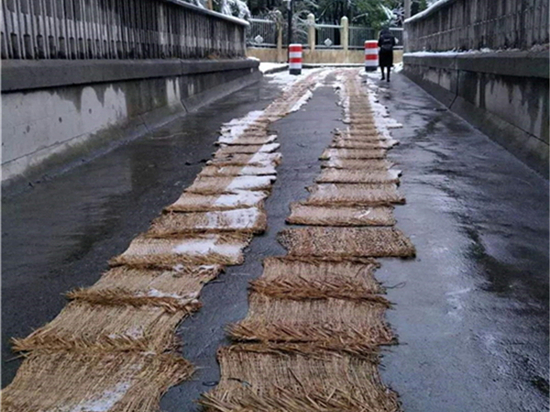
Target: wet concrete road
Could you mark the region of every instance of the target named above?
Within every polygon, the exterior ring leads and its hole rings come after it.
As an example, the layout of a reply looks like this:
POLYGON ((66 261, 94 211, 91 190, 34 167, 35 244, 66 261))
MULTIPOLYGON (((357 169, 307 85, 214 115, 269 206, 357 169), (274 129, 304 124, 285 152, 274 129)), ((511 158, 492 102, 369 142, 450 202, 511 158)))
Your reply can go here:
MULTIPOLYGON (((392 133, 402 143, 389 154, 404 172, 401 186, 409 204, 396 208, 397 226, 411 237, 419 252, 416 260, 385 259, 376 276, 389 287, 389 299, 397 305, 387 314, 402 343, 384 354, 383 380, 400 394, 405 412, 453 411, 542 411, 548 409, 548 182, 535 174, 497 145, 450 113, 404 77, 396 75, 390 85, 380 84, 380 100, 389 107, 391 115, 406 126, 392 133)), ((145 229, 162 208, 175 200, 202 167, 200 160, 209 157, 220 123, 266 106, 277 90, 264 82, 239 93, 157 133, 120 148, 57 179, 3 200, 3 300, 2 304, 3 386, 12 380, 18 361, 6 362, 8 337, 24 335, 54 317, 65 304, 61 294, 70 288, 94 284, 110 257, 123 251, 132 238, 145 229)), ((289 212, 288 203, 307 197, 305 189, 319 173, 318 156, 331 140, 331 129, 341 126, 341 111, 331 88, 319 88, 306 106, 272 126, 279 134, 284 163, 278 168, 278 180, 267 204, 269 231, 252 241, 243 266, 231 268, 220 279, 206 286, 201 297, 204 307, 181 327, 184 356, 201 368, 192 380, 172 389, 162 400, 163 411, 198 411, 193 402, 220 378, 214 352, 224 341, 223 327, 246 316, 246 282, 261 275, 261 258, 284 253, 274 239, 289 212)))
POLYGON ((383 380, 399 391, 405 411, 548 411, 549 254, 548 231, 548 182, 533 172, 503 149, 444 108, 406 78, 396 75, 391 85, 380 83, 380 101, 388 107, 393 118, 404 124, 406 128, 394 130, 394 137, 402 143, 388 155, 404 172, 401 188, 407 199, 407 206, 396 208, 398 227, 411 236, 417 248, 417 259, 413 261, 386 260, 376 276, 388 285, 400 285, 388 293, 389 299, 398 305, 387 316, 402 342, 384 358, 383 380))
POLYGON ((218 138, 221 124, 251 111, 264 109, 280 91, 278 85, 268 85, 265 81, 260 85, 249 87, 178 121, 172 123, 150 135, 134 141, 52 180, 34 185, 33 189, 11 195, 4 190, 2 204, 2 386, 7 385, 13 378, 19 362, 9 360, 13 357, 8 344, 10 337, 23 337, 55 317, 66 304, 63 294, 76 287, 92 285, 107 268, 108 259, 123 252, 134 237, 148 228, 151 220, 158 216, 162 209, 177 199, 185 187, 189 186, 216 148, 212 145, 218 138))

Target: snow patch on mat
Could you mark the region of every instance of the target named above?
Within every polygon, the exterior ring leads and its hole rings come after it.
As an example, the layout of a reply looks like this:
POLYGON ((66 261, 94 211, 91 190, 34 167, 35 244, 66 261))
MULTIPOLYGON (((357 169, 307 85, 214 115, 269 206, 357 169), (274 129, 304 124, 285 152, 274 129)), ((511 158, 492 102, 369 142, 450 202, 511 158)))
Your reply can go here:
POLYGON ((274 176, 259 176, 252 175, 248 176, 238 176, 234 178, 231 182, 225 189, 230 191, 234 190, 252 190, 264 187, 267 185, 271 185, 277 178, 274 176))
POLYGON ((303 105, 307 103, 309 99, 313 96, 313 93, 309 90, 308 89, 292 107, 289 112, 295 112, 299 110, 303 105))
POLYGON ((245 116, 241 118, 232 119, 232 120, 222 125, 221 132, 221 137, 219 140, 220 143, 229 143, 234 141, 243 135, 244 131, 249 127, 263 115, 265 111, 251 111, 245 116))
POLYGON ((206 255, 210 253, 216 253, 220 255, 238 258, 241 252, 242 246, 241 244, 217 244, 218 237, 211 237, 213 238, 197 239, 190 239, 182 242, 173 247, 172 252, 176 254, 191 255, 206 255))
POLYGON ((106 412, 112 409, 116 403, 123 399, 123 398, 131 387, 131 382, 123 382, 118 384, 111 390, 106 391, 98 398, 92 399, 76 405, 69 409, 64 409, 60 412, 106 412))
POLYGON ((370 104, 373 112, 373 116, 375 123, 376 127, 381 135, 387 139, 391 139, 391 135, 390 130, 404 127, 401 123, 398 123, 395 119, 391 118, 389 113, 386 107, 380 103, 378 97, 377 92, 379 88, 370 82, 367 82, 367 93, 370 104))
POLYGON ((234 206, 253 206, 258 204, 259 202, 267 197, 267 193, 260 191, 250 191, 245 190, 241 191, 237 191, 233 194, 224 194, 219 196, 214 203, 215 206, 231 207, 234 206))

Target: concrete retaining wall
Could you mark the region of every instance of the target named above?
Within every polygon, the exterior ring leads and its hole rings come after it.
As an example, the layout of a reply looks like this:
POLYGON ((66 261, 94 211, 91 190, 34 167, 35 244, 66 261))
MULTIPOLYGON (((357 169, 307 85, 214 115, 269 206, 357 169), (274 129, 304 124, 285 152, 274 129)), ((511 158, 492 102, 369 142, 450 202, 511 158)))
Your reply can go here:
POLYGON ((258 80, 261 76, 258 70, 258 62, 249 60, 205 61, 172 60, 114 61, 107 60, 83 61, 3 61, 2 66, 2 180, 12 182, 19 177, 29 176, 66 165, 68 161, 80 160, 97 150, 138 136, 173 119, 258 80))
MULTIPOLYGON (((304 48, 303 55, 303 64, 310 64, 364 64, 365 58, 365 53, 363 49, 346 51, 341 49, 317 49, 313 51, 304 48)), ((257 58, 264 62, 287 62, 287 49, 285 48, 279 51, 275 48, 247 48, 247 56, 257 58)), ((398 63, 402 61, 402 50, 396 50, 394 53, 394 62, 398 63)))
POLYGON ((532 168, 548 178, 549 145, 549 60, 547 52, 538 53, 528 52, 498 52, 494 53, 464 53, 452 55, 422 54, 404 54, 404 73, 450 108, 514 154, 532 168))

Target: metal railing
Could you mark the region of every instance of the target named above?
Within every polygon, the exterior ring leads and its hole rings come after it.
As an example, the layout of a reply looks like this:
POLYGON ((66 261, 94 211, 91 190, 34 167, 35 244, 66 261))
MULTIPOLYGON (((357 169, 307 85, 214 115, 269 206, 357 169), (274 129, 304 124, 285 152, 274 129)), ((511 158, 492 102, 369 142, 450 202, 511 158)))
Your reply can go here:
MULTIPOLYGON (((249 20, 250 25, 246 32, 247 42, 247 46, 254 47, 277 47, 277 43, 278 29, 282 30, 282 39, 283 45, 287 45, 287 29, 285 23, 279 29, 275 21, 256 17, 249 20)), ((315 23, 315 42, 316 48, 338 49, 342 47, 342 34, 343 26, 333 24, 315 23)), ((376 40, 378 34, 377 30, 368 27, 356 26, 349 26, 349 49, 363 49, 366 40, 376 40)), ((293 43, 300 43, 307 48, 308 44, 308 21, 298 19, 293 26, 293 43)), ((403 49, 403 28, 390 28, 390 30, 397 40, 397 44, 396 49, 403 49)))
POLYGON ((278 34, 277 25, 275 21, 257 18, 253 18, 249 20, 249 26, 246 31, 247 43, 248 46, 261 47, 277 47, 277 38, 278 34))
POLYGON ((315 24, 316 32, 316 46, 320 48, 337 48, 341 46, 341 31, 342 27, 339 25, 317 23, 315 24))
POLYGON ((363 27, 349 26, 349 47, 352 49, 362 49, 365 47, 364 44, 366 40, 376 40, 376 30, 371 28, 363 27))
POLYGON ((3 0, 0 19, 1 59, 139 59, 162 58, 205 58, 212 57, 225 58, 244 57, 246 49, 245 40, 246 22, 203 9, 177 0, 3 0))

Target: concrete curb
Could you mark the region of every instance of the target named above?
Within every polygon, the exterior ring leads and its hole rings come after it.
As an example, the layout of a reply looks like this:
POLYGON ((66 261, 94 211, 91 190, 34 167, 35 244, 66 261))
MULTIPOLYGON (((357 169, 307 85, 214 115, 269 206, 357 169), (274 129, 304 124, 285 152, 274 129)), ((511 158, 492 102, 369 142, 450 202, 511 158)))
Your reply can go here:
POLYGON ((262 74, 266 75, 267 74, 272 74, 288 70, 289 67, 288 64, 283 65, 278 67, 276 67, 262 71, 262 74))
POLYGON ((139 80, 211 73, 220 71, 221 66, 224 71, 248 69, 257 70, 260 62, 248 59, 228 60, 189 60, 171 59, 169 60, 80 60, 69 61, 61 60, 43 60, 39 61, 23 60, 7 60, 2 62, 2 93, 50 88, 134 80, 139 80))

